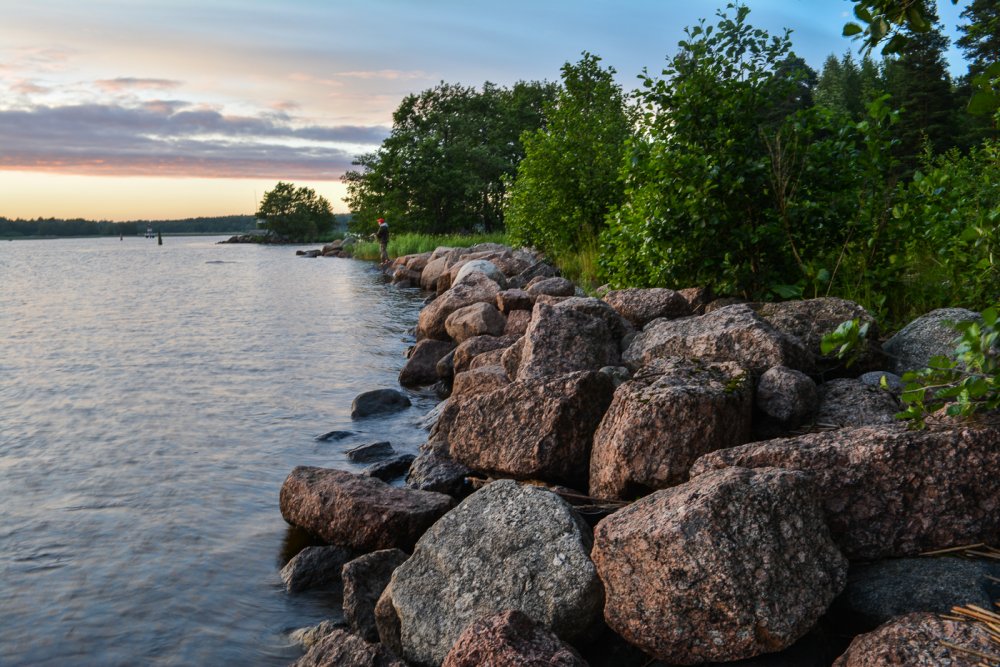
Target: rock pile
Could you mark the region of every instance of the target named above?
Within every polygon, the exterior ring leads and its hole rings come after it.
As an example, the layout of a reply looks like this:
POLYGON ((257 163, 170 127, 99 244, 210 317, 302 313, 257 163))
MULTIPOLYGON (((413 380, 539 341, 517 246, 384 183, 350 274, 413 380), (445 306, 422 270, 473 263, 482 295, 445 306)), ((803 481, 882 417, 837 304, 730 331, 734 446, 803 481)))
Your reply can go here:
MULTIPOLYGON (((741 660, 800 647, 826 625, 840 623, 829 636, 847 638, 872 626, 846 629, 845 610, 866 605, 866 586, 892 590, 885 576, 902 581, 906 573, 890 567, 879 581, 864 574, 883 560, 976 542, 1000 544, 1000 430, 987 424, 914 432, 896 423, 897 396, 880 388, 878 378, 941 346, 940 326, 913 326, 895 339, 889 359, 876 340, 873 318, 855 303, 825 298, 766 305, 713 300, 708 289, 606 290, 602 299, 587 297, 536 255, 493 244, 400 257, 386 270, 393 284, 434 292, 416 323, 417 342, 400 372, 400 385, 434 386, 446 397, 401 489, 363 475, 316 468, 295 468, 281 489, 282 516, 355 559, 343 565, 345 612, 354 635, 339 629, 316 645, 303 664, 320 664, 331 655, 344 664, 477 665, 641 665, 656 659, 675 665, 741 660), (869 321, 872 333, 858 365, 850 369, 821 354, 819 340, 843 320, 869 321)), ((980 633, 928 614, 902 617, 872 612, 886 626, 832 649, 842 665, 869 664, 895 654, 916 665, 943 656, 936 641, 963 642, 985 652, 980 633)), ((357 401, 356 418, 399 407, 400 397, 384 391, 357 401)), ((912 595, 904 605, 880 605, 904 613, 933 611, 926 596, 912 595)))

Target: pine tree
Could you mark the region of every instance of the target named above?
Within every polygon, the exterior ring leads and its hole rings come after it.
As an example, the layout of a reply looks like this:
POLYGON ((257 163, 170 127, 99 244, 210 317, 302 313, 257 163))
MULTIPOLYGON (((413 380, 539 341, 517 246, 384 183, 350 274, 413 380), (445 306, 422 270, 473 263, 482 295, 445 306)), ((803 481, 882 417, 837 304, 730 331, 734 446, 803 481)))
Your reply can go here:
POLYGON ((961 14, 962 18, 968 20, 969 24, 959 24, 958 29, 963 35, 955 42, 963 51, 968 62, 970 77, 982 73, 991 63, 1000 62, 1000 2, 996 0, 974 0, 961 14))

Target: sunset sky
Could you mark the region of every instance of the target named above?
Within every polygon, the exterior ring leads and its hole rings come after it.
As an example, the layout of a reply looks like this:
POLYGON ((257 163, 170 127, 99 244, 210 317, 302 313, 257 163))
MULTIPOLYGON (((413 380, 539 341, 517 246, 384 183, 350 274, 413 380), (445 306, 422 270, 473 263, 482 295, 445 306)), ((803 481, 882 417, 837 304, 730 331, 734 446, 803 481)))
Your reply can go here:
MULTIPOLYGON (((486 80, 507 86, 518 80, 559 80, 559 67, 588 50, 616 69, 620 83, 630 91, 643 67, 658 73, 688 26, 705 17, 711 23, 724 0, 229 0, 0 0, 0 216, 33 218, 38 216, 122 220, 252 213, 262 194, 280 179, 314 187, 340 211, 346 211, 339 179, 355 155, 374 149, 389 131, 392 113, 404 96, 444 82, 479 86, 486 80)), ((848 0, 749 0, 751 22, 775 33, 791 27, 794 50, 818 70, 827 55, 858 47, 839 33, 853 5, 848 0)), ((938 8, 951 34, 966 0, 955 7, 946 0, 938 8)), ((965 71, 956 52, 950 54, 953 73, 965 71)))

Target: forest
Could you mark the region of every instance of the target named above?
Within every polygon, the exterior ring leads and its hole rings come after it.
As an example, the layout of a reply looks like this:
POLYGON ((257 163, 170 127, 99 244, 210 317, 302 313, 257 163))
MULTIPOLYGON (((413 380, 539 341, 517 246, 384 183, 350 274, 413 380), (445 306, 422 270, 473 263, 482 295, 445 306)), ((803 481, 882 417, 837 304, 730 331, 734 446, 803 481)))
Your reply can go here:
POLYGON ((405 98, 394 113, 392 133, 377 150, 359 157, 344 178, 355 229, 368 231, 379 216, 390 220, 394 232, 443 233, 505 231, 511 242, 534 246, 552 257, 568 275, 592 286, 711 286, 717 294, 761 300, 833 295, 859 301, 889 325, 940 306, 986 307, 997 299, 1000 202, 997 121, 1000 79, 1000 6, 993 0, 971 0, 962 13, 958 41, 969 71, 953 79, 943 55, 948 45, 932 2, 867 1, 855 3, 856 20, 843 29, 858 40, 814 70, 794 52, 790 32, 774 35, 753 26, 749 7, 733 4, 691 27, 658 72, 642 71, 637 89, 625 91, 599 56, 584 52, 577 62, 564 64, 559 83, 520 82, 508 89, 488 82, 478 88, 445 83, 405 98))
POLYGON ((10 219, 0 216, 0 238, 29 238, 89 236, 129 236, 144 235, 148 227, 158 233, 171 234, 231 233, 252 230, 257 227, 255 215, 230 215, 228 216, 202 217, 172 220, 140 220, 123 222, 101 221, 93 221, 79 218, 73 219, 42 218, 32 219, 10 219))

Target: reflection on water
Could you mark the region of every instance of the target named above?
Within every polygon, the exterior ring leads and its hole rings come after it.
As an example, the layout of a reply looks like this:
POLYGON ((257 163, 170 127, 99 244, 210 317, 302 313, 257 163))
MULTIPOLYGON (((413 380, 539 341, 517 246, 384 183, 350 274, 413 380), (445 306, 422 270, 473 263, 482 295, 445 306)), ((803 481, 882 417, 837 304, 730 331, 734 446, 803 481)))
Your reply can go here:
POLYGON ((0 580, 4 591, 0 607, 0 665, 285 664, 300 654, 287 638, 287 631, 331 616, 330 596, 286 596, 278 576, 279 566, 307 540, 285 525, 278 510, 278 490, 287 473, 297 464, 357 469, 342 452, 364 442, 389 439, 397 450, 414 452, 425 436, 414 424, 436 402, 429 394, 413 394, 414 408, 391 417, 351 423, 350 402, 361 391, 394 385, 420 306, 420 295, 388 287, 369 264, 347 260, 297 258, 290 248, 215 245, 216 238, 166 238, 162 246, 139 238, 15 242, 0 245, 0 580), (353 431, 347 439, 319 441, 314 437, 335 430, 353 431))

